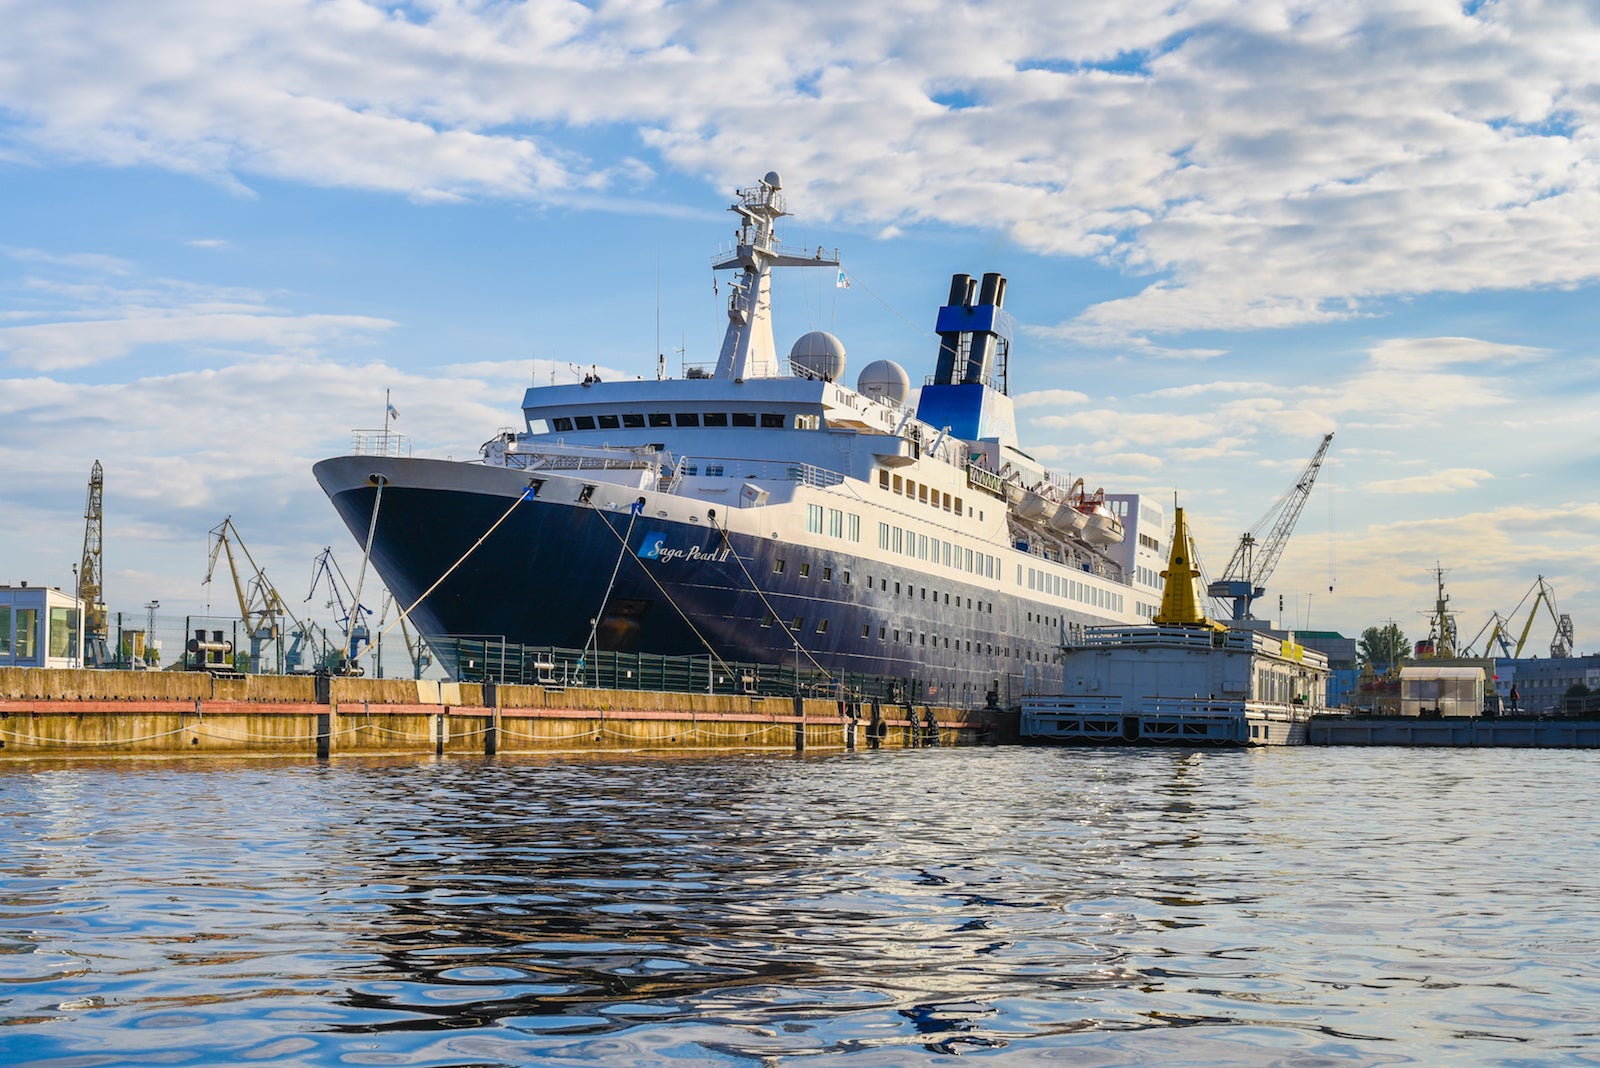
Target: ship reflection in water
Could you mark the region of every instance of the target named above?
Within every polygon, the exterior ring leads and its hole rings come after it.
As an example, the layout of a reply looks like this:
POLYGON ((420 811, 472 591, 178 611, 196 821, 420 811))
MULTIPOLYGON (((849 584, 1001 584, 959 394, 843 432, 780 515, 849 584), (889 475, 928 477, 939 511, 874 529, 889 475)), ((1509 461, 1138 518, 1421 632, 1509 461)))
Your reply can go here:
POLYGON ((1513 1049, 1530 1063, 1573 1055, 1598 1029, 1600 849, 1566 800, 1592 780, 1595 757, 1582 752, 1282 750, 1271 753, 989 749, 788 757, 89 764, 0 769, 8 831, 0 847, 0 1064, 780 1064, 815 1055, 850 1064, 908 1064, 955 1052, 1010 1063, 1486 1063, 1513 1049))

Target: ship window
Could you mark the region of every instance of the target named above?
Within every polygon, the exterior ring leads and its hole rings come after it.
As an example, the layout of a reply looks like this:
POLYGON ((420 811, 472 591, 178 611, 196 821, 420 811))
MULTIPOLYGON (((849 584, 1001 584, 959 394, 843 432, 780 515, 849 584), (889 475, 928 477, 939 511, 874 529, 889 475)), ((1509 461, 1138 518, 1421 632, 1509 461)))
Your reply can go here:
POLYGON ((574 419, 575 428, 578 430, 592 430, 596 429, 596 424, 593 416, 579 416, 574 419))
POLYGON ((942 493, 942 509, 947 512, 951 510, 952 504, 952 499, 950 493, 942 493))
POLYGON ((794 424, 796 429, 819 429, 821 425, 821 416, 814 414, 796 414, 794 424))
POLYGON ((598 418, 598 425, 600 429, 617 429, 621 426, 618 416, 614 415, 600 415, 598 418))
POLYGON ((729 422, 727 413, 721 412, 708 412, 703 414, 703 425, 709 427, 727 427, 729 422))
POLYGON ((804 578, 809 577, 810 571, 810 563, 804 562, 799 565, 799 569, 798 576, 804 578))
POLYGON ((958 496, 954 498, 954 513, 959 516, 964 514, 962 498, 958 496))
POLYGON ((836 509, 828 509, 828 532, 831 537, 843 537, 843 511, 836 509))
POLYGON ((724 466, 720 464, 707 464, 705 471, 706 475, 710 477, 721 477, 724 473, 724 466))
POLYGON ((823 581, 832 581, 832 568, 829 566, 823 566, 822 577, 823 581))
POLYGON ((861 524, 860 515, 853 513, 849 513, 847 519, 847 536, 851 541, 858 542, 861 540, 861 524))
POLYGON ((573 428, 573 422, 571 418, 567 417, 554 417, 552 420, 552 429, 557 432, 571 431, 573 428))
POLYGON ((895 595, 898 596, 901 592, 901 583, 898 581, 896 581, 895 586, 895 595))
POLYGON ((806 532, 811 533, 821 534, 823 530, 824 509, 822 505, 808 504, 806 508, 806 532))
POLYGON ((797 632, 801 630, 803 626, 803 617, 797 616, 793 618, 790 630, 797 632))
POLYGON ((893 640, 897 643, 900 638, 900 632, 898 628, 893 631, 893 640))
POLYGON ((775 620, 775 616, 770 612, 765 613, 760 625, 765 628, 770 628, 775 620))
POLYGON ((878 637, 880 641, 886 639, 886 628, 880 625, 878 629, 878 637))
POLYGON ((670 414, 666 413, 650 413, 648 416, 648 425, 651 427, 670 427, 672 423, 670 414))
POLYGON ((734 412, 732 415, 732 425, 735 427, 755 427, 757 424, 756 417, 753 413, 741 412, 734 412))
POLYGON ((779 413, 761 413, 760 418, 760 424, 762 428, 783 428, 785 425, 785 418, 783 414, 779 413))
POLYGON ((695 476, 699 473, 697 464, 689 463, 684 463, 681 467, 682 474, 689 476, 695 476))
POLYGON ((642 428, 646 425, 644 416, 639 413, 626 413, 622 415, 622 423, 625 428, 642 428))
POLYGON ((918 499, 920 503, 927 503, 928 499, 928 491, 927 486, 924 484, 919 487, 918 499))
POLYGON ((888 489, 890 484, 890 475, 888 470, 884 468, 880 468, 878 473, 879 477, 878 479, 880 488, 888 489))
POLYGON ((675 422, 678 427, 696 427, 700 425, 700 419, 698 413, 678 413, 675 417, 675 422))
POLYGON ((775 560, 773 569, 773 573, 780 574, 784 572, 785 566, 785 560, 780 558, 775 560))
POLYGON ((819 620, 816 629, 816 633, 824 633, 827 631, 829 622, 826 618, 819 620))

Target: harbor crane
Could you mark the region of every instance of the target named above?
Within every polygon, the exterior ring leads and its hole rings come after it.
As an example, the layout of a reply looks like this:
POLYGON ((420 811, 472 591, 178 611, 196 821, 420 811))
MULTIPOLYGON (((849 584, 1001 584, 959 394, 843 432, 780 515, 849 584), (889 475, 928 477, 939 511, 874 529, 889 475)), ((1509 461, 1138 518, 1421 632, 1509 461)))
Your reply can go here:
POLYGON ((1275 569, 1306 501, 1310 494, 1334 435, 1330 432, 1326 435, 1294 484, 1251 529, 1243 534, 1221 579, 1211 582, 1207 588, 1207 595, 1220 601, 1232 600, 1231 618, 1236 622, 1252 619, 1251 608, 1254 601, 1265 595, 1265 583, 1275 569), (1270 525, 1270 532, 1262 538, 1259 533, 1270 525))
POLYGON ((333 669, 337 675, 360 675, 364 672, 358 662, 362 646, 370 641, 370 631, 367 621, 371 614, 370 609, 356 602, 352 589, 333 555, 332 547, 325 547, 316 559, 311 587, 306 598, 307 602, 315 595, 320 584, 326 582, 330 596, 324 607, 335 608, 339 613, 337 620, 345 637, 341 649, 345 651, 333 669))
POLYGON ((103 572, 102 549, 103 522, 102 503, 104 479, 102 464, 96 459, 90 473, 85 510, 85 530, 81 559, 77 574, 77 595, 84 614, 84 667, 103 668, 111 666, 111 657, 108 647, 108 611, 103 599, 103 572))
POLYGON ((303 629, 302 624, 287 610, 282 599, 262 568, 255 562, 229 515, 212 530, 208 570, 202 584, 210 584, 220 556, 226 558, 246 632, 250 642, 249 672, 259 674, 261 667, 261 647, 272 641, 280 669, 284 663, 284 634, 283 621, 286 616, 297 628, 303 629), (242 579, 234 553, 236 544, 249 568, 249 580, 242 579))
POLYGON ((1475 648, 1480 637, 1488 630, 1489 636, 1482 647, 1485 655, 1489 655, 1497 645, 1508 659, 1521 659, 1541 604, 1556 627, 1549 649, 1551 658, 1555 659, 1571 657, 1574 643, 1574 631, 1570 614, 1558 612, 1553 590, 1540 574, 1507 619, 1496 613, 1473 640, 1469 648, 1475 648), (1522 610, 1524 605, 1528 605, 1528 614, 1513 651, 1508 642, 1512 622, 1522 610))

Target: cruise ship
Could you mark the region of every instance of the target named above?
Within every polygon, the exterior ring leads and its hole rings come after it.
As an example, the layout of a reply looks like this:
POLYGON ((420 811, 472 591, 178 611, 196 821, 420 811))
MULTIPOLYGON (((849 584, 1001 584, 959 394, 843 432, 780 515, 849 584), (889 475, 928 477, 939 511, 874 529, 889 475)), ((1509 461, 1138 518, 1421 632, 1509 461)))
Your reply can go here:
POLYGON ((1054 473, 1022 449, 1007 380, 1015 324, 1004 308, 1007 280, 996 273, 955 276, 934 324, 939 340, 934 373, 914 391, 907 371, 887 359, 869 363, 846 385, 845 346, 828 332, 807 332, 780 360, 771 327, 771 274, 776 269, 841 271, 837 253, 785 247, 775 234, 785 206, 779 175, 770 172, 731 205, 740 221, 733 245, 713 261, 716 271, 733 271, 725 337, 716 361, 676 379, 578 382, 529 387, 523 399, 524 428, 499 432, 471 462, 398 455, 388 436, 314 466, 315 476, 377 573, 454 674, 449 637, 490 638, 523 645, 697 656, 905 680, 910 698, 961 703, 1061 690, 1060 654, 1085 627, 1146 622, 1160 603, 1166 520, 1160 504, 1054 473))

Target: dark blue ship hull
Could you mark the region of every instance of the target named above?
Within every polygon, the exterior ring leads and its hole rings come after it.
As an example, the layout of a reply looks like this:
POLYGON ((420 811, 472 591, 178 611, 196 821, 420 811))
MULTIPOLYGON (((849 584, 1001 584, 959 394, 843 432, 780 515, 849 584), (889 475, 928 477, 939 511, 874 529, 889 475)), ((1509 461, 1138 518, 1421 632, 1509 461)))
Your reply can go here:
MULTIPOLYGON (((928 575, 855 555, 733 533, 707 524, 674 523, 619 511, 527 501, 511 509, 511 498, 492 494, 388 485, 382 496, 371 561, 397 600, 414 608, 411 619, 428 638, 486 638, 533 646, 588 647, 592 633, 599 649, 701 657, 712 651, 724 660, 794 665, 798 642, 800 666, 912 679, 914 699, 980 703, 996 684, 1005 695, 1060 679, 1052 660, 1060 647, 1061 619, 1035 613, 1021 600, 955 580, 931 581, 928 575)), ((329 495, 357 542, 365 544, 377 489, 365 485, 329 495)))

